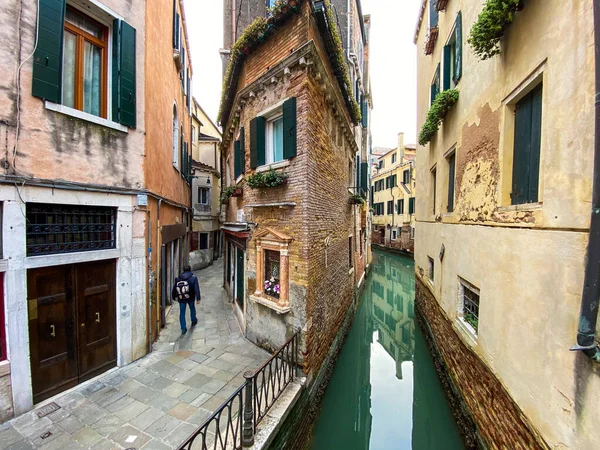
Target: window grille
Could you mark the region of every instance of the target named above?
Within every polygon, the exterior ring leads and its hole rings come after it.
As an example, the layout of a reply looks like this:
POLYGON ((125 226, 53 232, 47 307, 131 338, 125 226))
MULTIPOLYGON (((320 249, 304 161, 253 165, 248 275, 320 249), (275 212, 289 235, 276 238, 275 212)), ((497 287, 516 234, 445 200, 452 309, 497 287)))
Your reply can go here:
POLYGON ((265 250, 265 293, 272 297, 279 299, 280 293, 280 252, 269 250, 265 250))
POLYGON ((476 333, 478 330, 479 303, 480 295, 463 284, 462 283, 463 303, 463 317, 464 321, 471 325, 476 333))
POLYGON ((116 248, 116 209, 108 207, 69 205, 53 205, 28 203, 26 207, 26 220, 27 256, 43 255, 76 252, 110 249, 116 248))

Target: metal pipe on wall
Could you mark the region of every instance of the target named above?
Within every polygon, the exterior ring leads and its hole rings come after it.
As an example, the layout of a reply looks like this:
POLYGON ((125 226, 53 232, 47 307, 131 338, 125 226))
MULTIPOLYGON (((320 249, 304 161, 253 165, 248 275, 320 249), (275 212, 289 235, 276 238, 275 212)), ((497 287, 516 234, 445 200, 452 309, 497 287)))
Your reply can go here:
POLYGON ((600 362, 600 349, 596 343, 596 337, 595 333, 597 324, 600 293, 600 0, 594 0, 593 5, 595 68, 595 127, 593 179, 592 205, 589 240, 587 249, 584 284, 581 302, 580 317, 577 338, 577 344, 570 349, 574 351, 581 351, 595 361, 600 362))

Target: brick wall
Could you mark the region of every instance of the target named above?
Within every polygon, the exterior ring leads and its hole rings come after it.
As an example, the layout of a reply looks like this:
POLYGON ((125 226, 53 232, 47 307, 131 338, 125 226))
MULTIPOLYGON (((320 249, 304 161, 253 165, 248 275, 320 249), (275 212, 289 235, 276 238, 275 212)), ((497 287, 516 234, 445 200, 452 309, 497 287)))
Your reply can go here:
POLYGON ((472 449, 478 448, 522 450, 547 449, 549 448, 537 433, 501 383, 475 353, 468 348, 453 329, 452 324, 437 302, 432 294, 416 274, 416 316, 430 348, 440 380, 447 394, 457 422, 467 448, 472 449))

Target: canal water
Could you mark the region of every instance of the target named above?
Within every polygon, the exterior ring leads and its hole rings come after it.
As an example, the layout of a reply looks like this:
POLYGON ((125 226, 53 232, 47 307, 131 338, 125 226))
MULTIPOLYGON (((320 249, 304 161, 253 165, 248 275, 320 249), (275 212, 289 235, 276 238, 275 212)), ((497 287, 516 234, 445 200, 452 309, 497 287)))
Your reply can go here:
POLYGON ((310 448, 314 450, 386 450, 391 449, 438 450, 456 450, 464 448, 450 409, 436 374, 432 358, 422 333, 414 317, 414 264, 412 259, 374 250, 373 265, 353 324, 337 362, 323 399, 319 416, 314 426, 310 448))

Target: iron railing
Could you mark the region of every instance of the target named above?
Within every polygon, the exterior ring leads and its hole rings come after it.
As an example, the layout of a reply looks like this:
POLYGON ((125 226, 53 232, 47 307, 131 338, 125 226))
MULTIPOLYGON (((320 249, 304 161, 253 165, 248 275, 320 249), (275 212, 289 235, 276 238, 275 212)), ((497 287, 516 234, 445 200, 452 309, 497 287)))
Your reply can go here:
POLYGON ((257 370, 244 373, 245 382, 180 446, 177 450, 222 450, 239 449, 252 446, 258 425, 288 385, 294 380, 298 363, 299 341, 300 331, 297 331, 278 351, 257 370))

